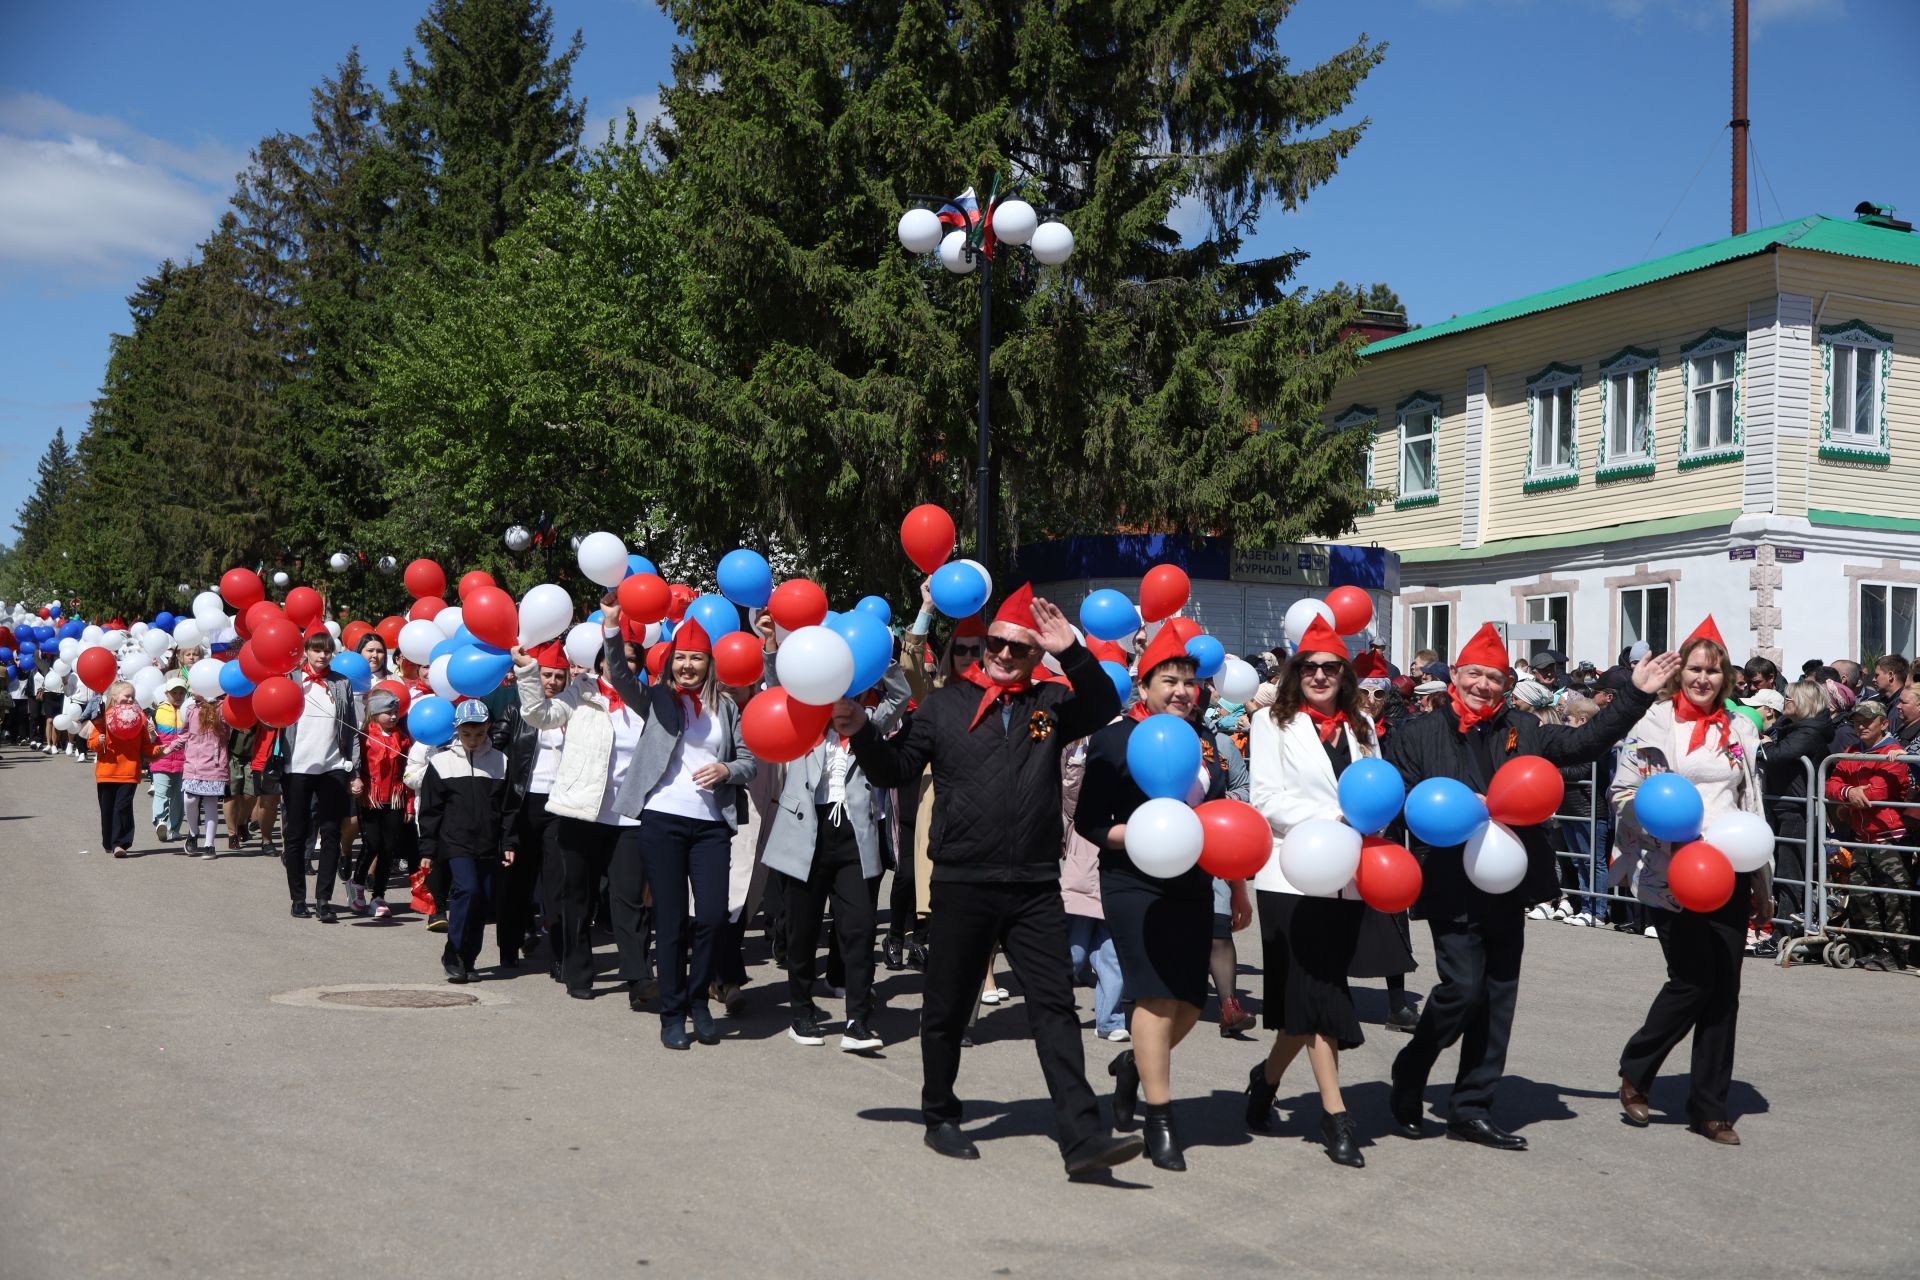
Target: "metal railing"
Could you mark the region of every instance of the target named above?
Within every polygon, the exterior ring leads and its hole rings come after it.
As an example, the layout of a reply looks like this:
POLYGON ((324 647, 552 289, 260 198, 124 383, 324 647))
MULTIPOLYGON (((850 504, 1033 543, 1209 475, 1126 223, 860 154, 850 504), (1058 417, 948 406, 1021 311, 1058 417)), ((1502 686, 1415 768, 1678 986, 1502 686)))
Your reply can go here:
POLYGON ((1871 809, 1894 809, 1906 815, 1920 809, 1920 802, 1905 798, 1914 794, 1910 767, 1920 763, 1920 755, 1852 752, 1827 757, 1819 766, 1814 797, 1818 821, 1808 828, 1817 843, 1807 851, 1813 888, 1809 895, 1807 934, 1794 945, 1838 968, 1850 968, 1861 959, 1861 940, 1876 940, 1879 950, 1910 948, 1920 941, 1915 919, 1920 916, 1920 891, 1914 888, 1914 862, 1920 846, 1877 842, 1855 836, 1849 806, 1827 799, 1827 788, 1836 763, 1865 761, 1899 765, 1910 775, 1900 798, 1873 802, 1871 809))

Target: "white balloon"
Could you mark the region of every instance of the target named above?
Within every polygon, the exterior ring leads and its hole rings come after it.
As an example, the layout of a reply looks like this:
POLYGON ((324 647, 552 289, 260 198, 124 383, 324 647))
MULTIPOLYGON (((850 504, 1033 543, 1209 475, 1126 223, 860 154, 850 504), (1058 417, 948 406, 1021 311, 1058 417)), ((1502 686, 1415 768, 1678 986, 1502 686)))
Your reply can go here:
POLYGON ((431 659, 433 649, 447 638, 431 620, 417 619, 404 624, 398 639, 398 646, 404 658, 418 665, 426 665, 431 659))
POLYGON ((1032 204, 1017 198, 1000 201, 994 208, 992 215, 992 231, 996 238, 1010 245, 1025 245, 1031 240, 1038 225, 1038 216, 1032 204))
POLYGON ((938 256, 943 266, 951 273, 958 275, 969 274, 975 269, 976 258, 966 250, 967 232, 957 229, 947 233, 939 243, 938 256))
POLYGON ((563 646, 570 663, 581 668, 591 669, 603 649, 604 633, 600 623, 583 622, 573 626, 568 632, 563 646))
POLYGON ((582 573, 592 581, 604 587, 615 587, 625 578, 628 565, 628 551, 622 540, 611 532, 599 531, 589 534, 580 541, 577 551, 577 563, 582 573))
POLYGON ((1036 260, 1046 265, 1060 265, 1068 259, 1074 249, 1074 239, 1071 231, 1063 222, 1049 221, 1039 225, 1031 237, 1031 250, 1036 260))
POLYGON ((1323 619, 1330 628, 1334 626, 1334 615, 1332 609, 1322 600, 1308 598, 1297 601, 1289 607, 1285 616, 1284 627, 1288 641, 1295 646, 1299 644, 1316 617, 1323 619))
POLYGON ((203 591, 196 595, 192 603, 191 612, 195 618, 225 616, 224 602, 215 591, 203 591))
POLYGON ((143 638, 149 629, 149 625, 144 621, 137 621, 130 627, 130 634, 137 638, 143 638))
POLYGON ((103 634, 103 630, 99 626, 90 624, 85 629, 79 639, 83 645, 90 645, 98 642, 103 634))
POLYGON ((811 626, 798 629, 778 651, 775 663, 779 681, 793 700, 812 706, 827 706, 845 696, 854 676, 854 657, 845 639, 825 626, 811 626))
POLYGON ((73 732, 77 726, 71 717, 63 713, 53 720, 54 727, 61 732, 73 732))
POLYGON ((546 643, 563 633, 572 619, 574 610, 573 602, 564 589, 556 585, 544 583, 531 587, 519 604, 519 642, 523 649, 546 643))
POLYGON ((143 706, 150 708, 157 705, 166 677, 158 668, 149 666, 136 673, 132 681, 137 701, 143 706))
POLYGON ((1470 881, 1483 892, 1496 895, 1508 893, 1518 887, 1525 878, 1528 866, 1526 849, 1512 829, 1504 824, 1490 822, 1467 841, 1463 850, 1464 869, 1470 881))
POLYGON ((979 573, 986 584, 987 596, 989 602, 993 597, 993 577, 978 560, 964 559, 959 562, 969 565, 979 573))
POLYGON ((55 678, 65 678, 73 668, 65 658, 58 659, 52 664, 51 673, 55 678))
POLYGON ((189 688, 197 696, 208 699, 218 698, 222 692, 220 677, 224 664, 219 658, 206 657, 195 662, 188 671, 189 688))
POLYGON ((504 535, 504 543, 509 550, 516 552, 523 552, 531 545, 532 535, 524 526, 516 525, 509 528, 504 535))
POLYGON ((329 560, 330 567, 335 573, 345 572, 350 564, 349 558, 345 553, 337 552, 332 554, 329 560))
POLYGON ((661 631, 661 624, 657 621, 646 625, 642 643, 644 647, 649 649, 660 641, 661 631))
POLYGON ((1222 699, 1241 704, 1247 703, 1257 691, 1259 686, 1259 673, 1248 663, 1239 657, 1227 656, 1215 678, 1215 687, 1222 699))
POLYGON ((443 638, 450 638, 459 630, 463 623, 463 609, 459 606, 452 606, 443 609, 430 620, 441 632, 443 638))
POLYGON ((1359 865, 1362 843, 1361 833, 1345 823, 1330 819, 1309 819, 1294 826, 1279 847, 1280 868, 1287 881, 1302 894, 1321 897, 1337 896, 1353 879, 1359 865))
POLYGON ((1183 801, 1168 797, 1161 797, 1148 800, 1133 811, 1125 825, 1125 849, 1134 864, 1145 874, 1159 878, 1170 878, 1181 875, 1196 865, 1204 843, 1204 830, 1198 815, 1183 801))
POLYGON ((1702 831, 1701 840, 1719 849, 1726 856, 1735 873, 1756 871, 1773 861, 1776 834, 1761 816, 1743 811, 1732 811, 1717 818, 1702 831))
POLYGON ((335 641, 337 646, 340 641, 343 631, 342 627, 337 621, 329 619, 324 624, 326 629, 335 641))
POLYGON ((101 638, 100 643, 104 646, 118 653, 123 647, 128 637, 127 633, 123 630, 112 630, 104 633, 101 638))
POLYGON ((932 252, 942 239, 943 225, 934 211, 923 206, 906 210, 899 219, 896 230, 899 242, 909 253, 922 254, 932 252))
POLYGON ((65 637, 60 640, 58 646, 58 654, 59 658, 70 663, 76 658, 82 647, 81 642, 73 637, 65 637))
POLYGON ((202 628, 198 622, 192 619, 184 619, 176 622, 173 633, 173 641, 178 648, 197 648, 201 646, 205 638, 202 628))
POLYGON ((272 581, 274 586, 283 588, 289 585, 290 579, 288 574, 284 571, 278 571, 273 574, 272 581))
POLYGON ((172 646, 172 638, 164 631, 153 629, 140 638, 142 647, 147 654, 156 659, 163 657, 172 646))
POLYGON ((443 655, 432 661, 428 668, 427 680, 434 693, 450 702, 458 700, 461 696, 451 685, 447 678, 447 670, 452 655, 443 655))

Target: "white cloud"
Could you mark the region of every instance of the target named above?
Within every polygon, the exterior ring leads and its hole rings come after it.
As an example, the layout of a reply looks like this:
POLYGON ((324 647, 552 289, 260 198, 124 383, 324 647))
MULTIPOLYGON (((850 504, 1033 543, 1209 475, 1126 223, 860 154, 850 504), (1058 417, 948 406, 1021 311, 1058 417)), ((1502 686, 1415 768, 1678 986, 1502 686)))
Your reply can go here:
POLYGON ((630 109, 636 117, 639 131, 643 133, 649 124, 667 114, 661 104, 661 92, 657 89, 649 93, 618 99, 611 113, 592 117, 586 125, 582 143, 589 148, 598 146, 606 140, 610 126, 616 141, 624 140, 626 115, 630 109))

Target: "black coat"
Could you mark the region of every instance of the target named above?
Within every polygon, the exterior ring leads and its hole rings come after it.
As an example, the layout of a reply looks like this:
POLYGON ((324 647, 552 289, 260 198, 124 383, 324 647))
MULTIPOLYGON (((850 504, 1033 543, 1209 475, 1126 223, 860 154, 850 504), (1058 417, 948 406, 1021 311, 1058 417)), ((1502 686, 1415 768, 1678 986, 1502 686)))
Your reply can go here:
MULTIPOLYGON (((1383 756, 1400 770, 1408 790, 1429 777, 1453 777, 1485 796, 1495 771, 1513 757, 1537 754, 1557 767, 1597 763, 1633 728, 1653 702, 1653 696, 1629 686, 1585 726, 1546 725, 1529 713, 1506 707, 1463 735, 1451 705, 1402 722, 1383 744, 1383 756)), ((1409 834, 1409 848, 1421 860, 1424 883, 1413 913, 1428 919, 1475 918, 1558 898, 1560 891, 1555 858, 1542 825, 1515 829, 1528 856, 1528 870, 1520 886, 1504 895, 1489 895, 1473 885, 1464 871, 1463 845, 1435 848, 1409 834)))
POLYGON ((990 708, 970 730, 984 690, 959 679, 929 694, 893 738, 883 739, 870 723, 849 741, 862 772, 878 787, 901 787, 917 782, 925 765, 933 766, 935 843, 929 849, 932 879, 1028 883, 1057 881, 1063 849, 1061 755, 1067 746, 1109 722, 1121 709, 1113 683, 1084 645, 1075 644, 1058 658, 1068 680, 1039 683, 990 708), (1001 706, 1012 708, 1003 728, 1001 706))
MULTIPOLYGON (((1166 886, 1170 892, 1193 889, 1197 885, 1200 893, 1211 897, 1211 877, 1197 866, 1167 882, 1140 872, 1124 849, 1108 849, 1105 837, 1113 826, 1125 823, 1134 811, 1149 799, 1132 779, 1127 764, 1128 743, 1139 721, 1124 719, 1097 730, 1089 739, 1083 784, 1074 817, 1074 829, 1098 850, 1102 874, 1125 874, 1166 886)), ((1209 783, 1203 800, 1223 799, 1227 793, 1227 775, 1216 759, 1205 760, 1209 783)))
POLYGON ((1816 770, 1827 755, 1834 729, 1830 715, 1825 711, 1799 720, 1783 719, 1777 721, 1772 734, 1762 741, 1755 756, 1768 819, 1779 838, 1804 839, 1807 819, 1808 775, 1805 762, 1810 761, 1816 770))
POLYGON ((504 754, 506 761, 506 780, 516 800, 524 801, 530 782, 539 747, 539 731, 525 720, 517 700, 493 721, 489 734, 493 746, 504 754))

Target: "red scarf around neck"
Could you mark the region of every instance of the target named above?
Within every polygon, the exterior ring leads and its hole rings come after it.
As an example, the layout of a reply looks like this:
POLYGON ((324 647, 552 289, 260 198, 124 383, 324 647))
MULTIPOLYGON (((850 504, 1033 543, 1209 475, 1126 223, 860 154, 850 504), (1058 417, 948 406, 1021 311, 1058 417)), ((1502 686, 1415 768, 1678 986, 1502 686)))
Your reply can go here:
POLYGON ((1303 703, 1301 709, 1315 726, 1321 743, 1330 745, 1336 742, 1349 723, 1346 714, 1342 711, 1337 711, 1331 714, 1323 713, 1310 706, 1303 703))
POLYGON ((624 708, 624 701, 614 688, 604 679, 596 678, 599 692, 607 700, 609 713, 618 712, 624 708))
POLYGON ((317 683, 324 684, 332 675, 330 667, 323 667, 317 674, 308 666, 302 665, 301 670, 304 677, 303 686, 317 683))
POLYGON ((961 679, 984 690, 982 698, 969 725, 970 732, 978 725, 992 706, 1002 698, 1025 691, 1033 686, 1029 679, 1006 685, 997 683, 987 676, 979 664, 975 662, 961 673, 961 679))
POLYGON ((1448 695, 1458 722, 1458 728, 1463 735, 1476 725, 1490 720, 1502 710, 1502 704, 1496 703, 1490 707, 1482 710, 1475 710, 1467 707, 1454 687, 1449 684, 1448 695))
POLYGON ((698 690, 689 690, 676 686, 675 691, 681 699, 692 702, 692 718, 698 718, 703 712, 703 705, 698 690))
POLYGON ((1674 696, 1673 703, 1676 722, 1682 724, 1692 723, 1693 727, 1687 750, 1689 754, 1705 746, 1709 725, 1719 725, 1723 743, 1731 738, 1729 716, 1723 706, 1717 705, 1710 711, 1700 709, 1682 692, 1674 696))

